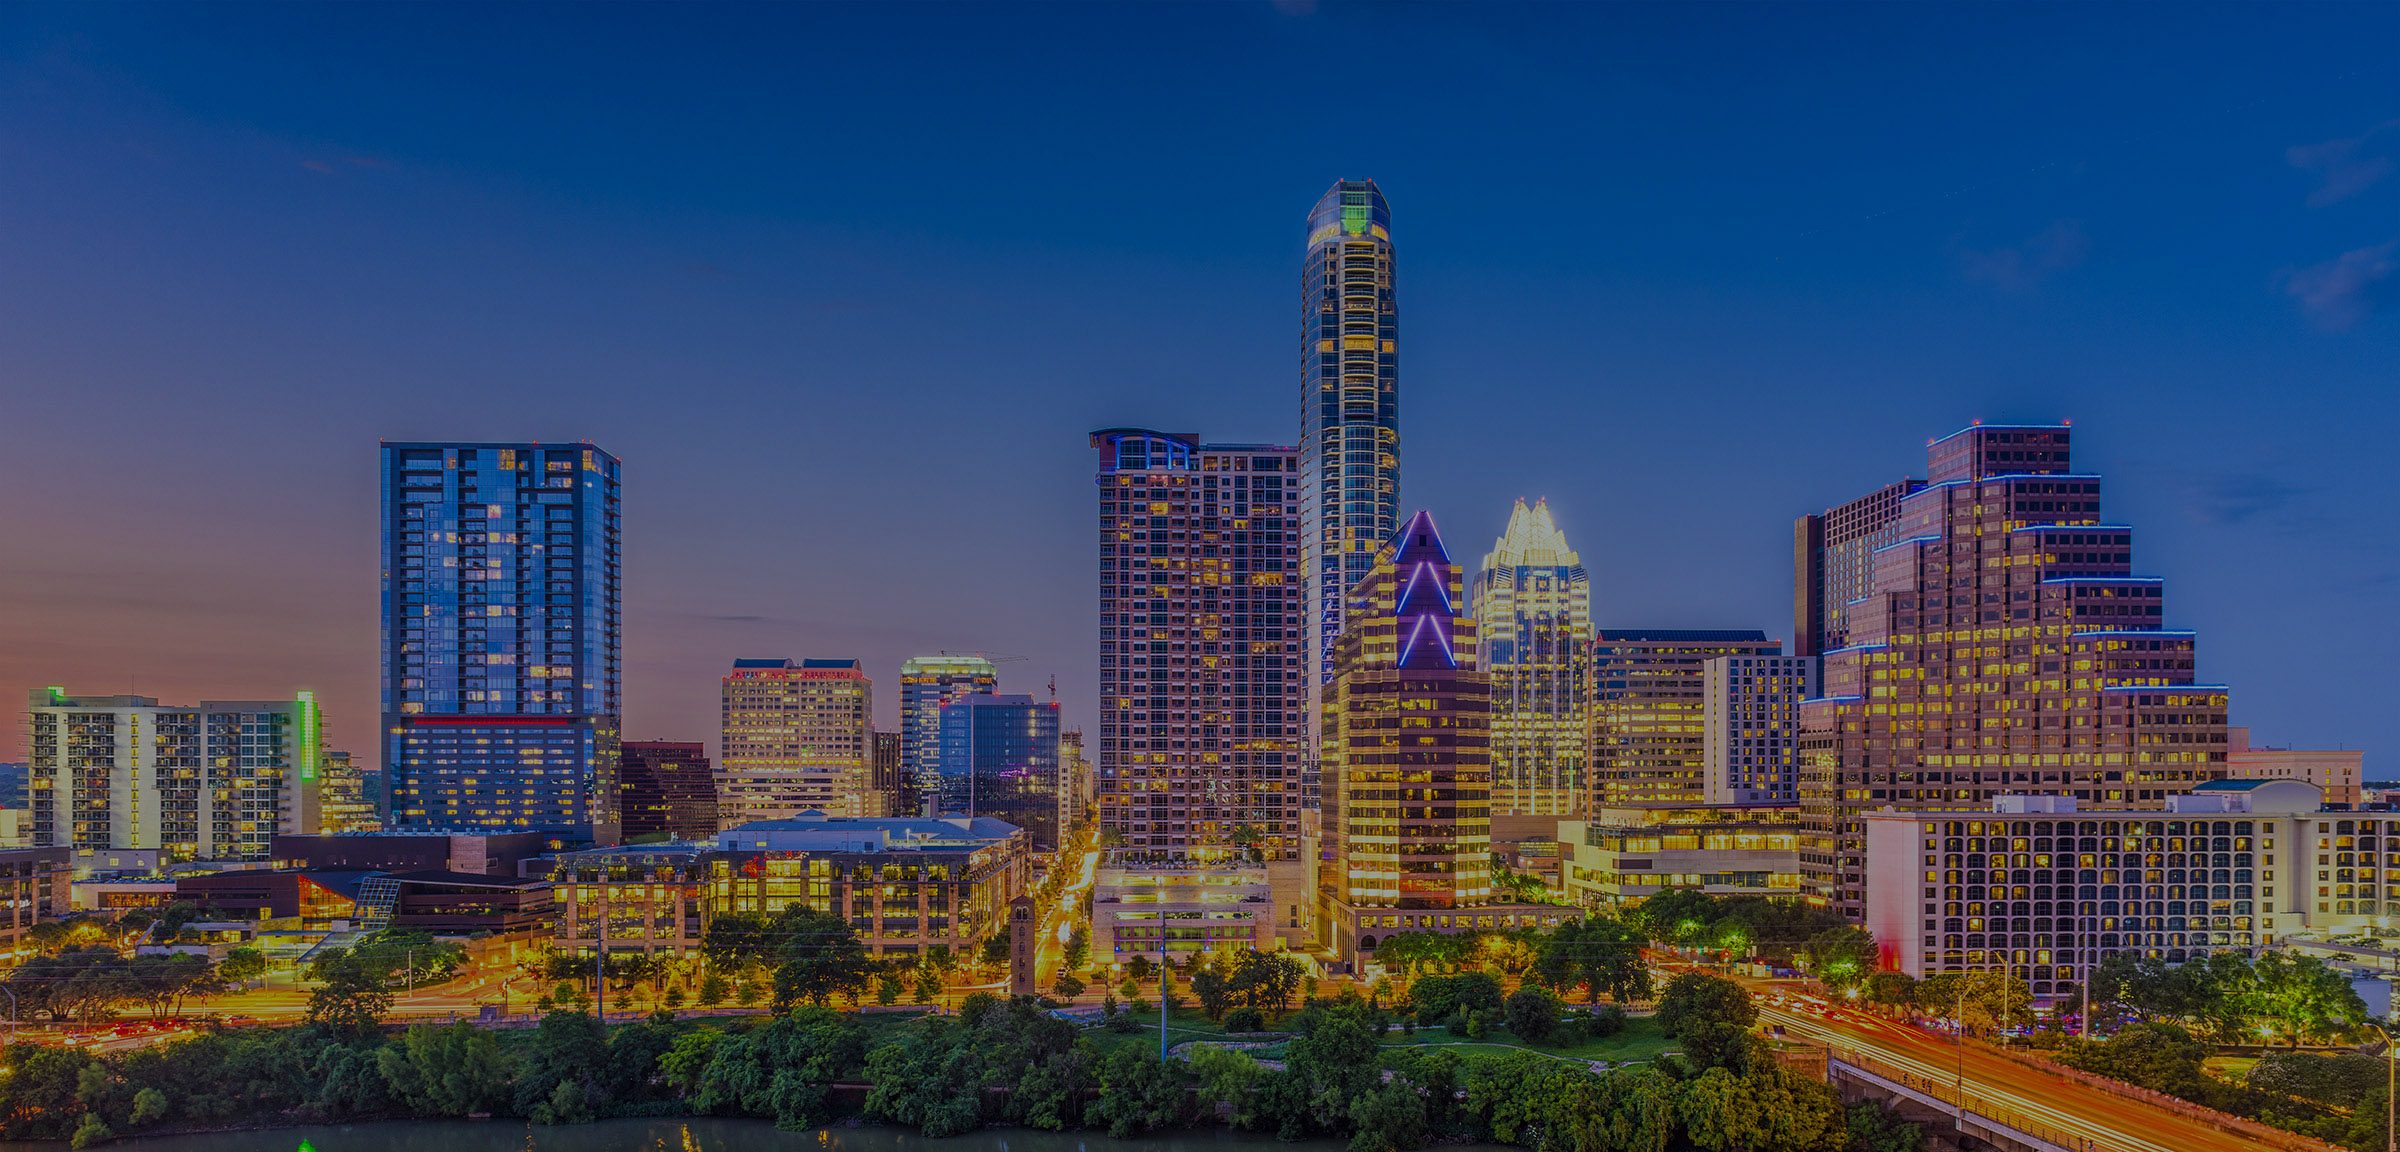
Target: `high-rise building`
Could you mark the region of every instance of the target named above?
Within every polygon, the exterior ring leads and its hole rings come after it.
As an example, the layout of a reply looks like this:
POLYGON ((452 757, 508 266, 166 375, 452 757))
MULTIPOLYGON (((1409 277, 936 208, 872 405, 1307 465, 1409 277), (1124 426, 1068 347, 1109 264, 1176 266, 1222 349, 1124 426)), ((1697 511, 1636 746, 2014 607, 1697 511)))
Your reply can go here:
POLYGON ((1801 705, 1801 795, 1808 831, 1802 859, 1816 895, 1856 918, 1864 885, 1861 813, 1874 808, 1977 807, 2008 793, 2063 794, 2094 808, 2152 809, 2225 771, 2227 691, 2195 682, 2195 635, 2164 629, 2163 580, 2133 575, 2131 528, 2102 521, 2099 476, 2071 472, 2067 426, 1974 426, 1930 444, 1927 486, 1901 498, 1895 538, 1872 554, 1869 592, 1849 603, 1845 646, 1824 653, 1820 696, 1801 705))
POLYGON ((322 713, 309 692, 284 701, 204 701, 196 706, 161 705, 153 698, 130 695, 79 698, 54 687, 29 692, 29 802, 34 846, 98 851, 151 849, 175 860, 253 860, 267 858, 274 835, 315 833, 323 734, 322 713))
POLYGON ((1750 655, 1713 657, 1703 664, 1703 792, 1707 805, 1796 804, 1798 711, 1800 702, 1816 694, 1816 660, 1801 656, 1750 655))
POLYGON ((1289 858, 1299 851, 1299 789, 1306 748, 1303 655, 1308 622, 1299 574, 1299 452, 1292 447, 1200 443, 1195 436, 1121 427, 1092 433, 1098 468, 1101 605, 1101 713, 1095 772, 1099 824, 1127 847, 1171 852, 1254 843, 1269 857, 1289 858))
POLYGON ((382 829, 381 779, 379 774, 371 776, 360 768, 347 751, 327 751, 322 755, 318 778, 318 828, 325 833, 376 832, 382 829))
POLYGON ((1306 705, 1314 729, 1319 687, 1334 678, 1333 651, 1343 630, 1347 594, 1372 568, 1377 554, 1398 527, 1399 448, 1396 271, 1389 205, 1372 180, 1340 180, 1323 195, 1309 214, 1301 296, 1301 558, 1310 617, 1306 641, 1311 680, 1306 705))
POLYGON ((721 684, 720 819, 726 828, 756 820, 782 819, 810 809, 834 816, 857 816, 881 805, 873 798, 870 778, 872 753, 871 682, 855 659, 738 659, 721 684))
POLYGON ((1408 522, 1353 591, 1334 682, 1325 689, 1323 827, 1329 858, 1320 879, 1341 921, 1340 909, 1451 909, 1482 904, 1490 899, 1491 694, 1490 676, 1476 670, 1477 623, 1464 614, 1462 572, 1449 560, 1430 515, 1420 512, 1408 522))
POLYGON ((1541 500, 1529 509, 1522 499, 1515 502, 1505 531, 1476 572, 1469 586, 1469 612, 1478 630, 1482 667, 1492 680, 1492 811, 1495 816, 1567 816, 1583 810, 1587 797, 1586 758, 1590 619, 1589 576, 1541 500))
POLYGON ((696 742, 627 741, 622 744, 620 805, 622 835, 627 841, 638 837, 683 840, 705 840, 715 835, 720 826, 717 782, 703 744, 696 742))
POLYGON ((1085 753, 1083 733, 1079 730, 1066 730, 1061 733, 1059 802, 1060 806, 1059 824, 1062 841, 1090 820, 1094 796, 1093 766, 1085 753))
MULTIPOLYGON (((994 694, 997 690, 996 666, 982 656, 944 654, 909 658, 903 662, 900 681, 900 729, 902 766, 920 800, 935 795, 939 788, 940 736, 940 706, 967 693, 994 694)), ((918 810, 893 815, 921 815, 918 810)))
POLYGON ((873 751, 871 767, 871 788, 880 800, 879 816, 898 817, 921 815, 922 811, 915 782, 904 768, 903 733, 876 731, 873 735, 873 751))
POLYGON ((1804 515, 1795 523, 1795 655, 1812 658, 1845 644, 1848 604, 1869 594, 1870 562, 1876 550, 1896 539, 1900 499, 1924 487, 1924 482, 1910 477, 1819 514, 1804 515))
POLYGON ((589 444, 386 443, 382 448, 382 706, 389 823, 398 827, 479 828, 585 827, 602 840, 615 834, 620 697, 620 467, 617 459, 589 444))
POLYGON ((1705 666, 1715 657, 1779 655, 1782 644, 1755 630, 1668 629, 1597 629, 1591 648, 1591 699, 1588 716, 1593 805, 1663 804, 1694 805, 1708 803, 1705 779, 1708 689, 1705 666))
POLYGON ((1060 712, 1056 702, 1037 702, 1029 695, 966 693, 942 706, 940 781, 936 815, 940 817, 989 817, 1015 824, 1031 833, 1036 851, 1053 851, 1059 843, 1058 805, 1060 738, 1060 712))

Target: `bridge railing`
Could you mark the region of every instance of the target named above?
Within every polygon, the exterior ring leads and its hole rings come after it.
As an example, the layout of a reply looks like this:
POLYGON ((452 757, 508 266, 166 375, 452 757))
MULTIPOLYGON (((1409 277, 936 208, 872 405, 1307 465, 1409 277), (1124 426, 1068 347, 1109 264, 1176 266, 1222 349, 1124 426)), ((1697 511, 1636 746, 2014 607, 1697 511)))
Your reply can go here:
POLYGON ((1971 1123, 1979 1120, 1990 1126, 2002 1127, 2055 1148, 2077 1152, 2100 1147, 2089 1138, 1976 1092, 1971 1081, 1962 1089, 1955 1078, 1931 1077, 1901 1068, 1859 1052, 1835 1051, 1831 1062, 1898 1086, 1934 1102, 1971 1123))

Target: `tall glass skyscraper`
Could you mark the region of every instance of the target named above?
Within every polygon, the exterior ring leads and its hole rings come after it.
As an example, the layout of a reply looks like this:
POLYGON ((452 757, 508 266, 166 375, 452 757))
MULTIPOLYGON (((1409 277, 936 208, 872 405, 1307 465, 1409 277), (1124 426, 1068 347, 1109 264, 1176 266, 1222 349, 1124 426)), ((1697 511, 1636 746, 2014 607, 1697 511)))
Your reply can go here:
POLYGON ((1563 816, 1582 812, 1586 789, 1586 707, 1589 675, 1590 591, 1588 574, 1541 500, 1529 508, 1522 499, 1515 502, 1505 531, 1482 561, 1469 587, 1469 611, 1480 631, 1483 668, 1492 679, 1492 809, 1494 816, 1563 816))
MULTIPOLYGON (((996 666, 982 656, 944 654, 913 657, 902 662, 900 682, 900 769, 907 775, 910 787, 920 797, 936 796, 940 782, 941 741, 940 712, 942 705, 965 694, 992 695, 997 689, 996 666)), ((916 811, 892 815, 919 815, 916 811)))
POLYGON ((1053 850, 1059 845, 1058 798, 1061 739, 1059 706, 1054 702, 1036 702, 1031 696, 965 693, 940 708, 940 788, 936 815, 996 818, 1027 829, 1037 850, 1053 850))
POLYGON ((1389 205, 1372 180, 1342 180, 1326 192, 1310 213, 1301 295, 1302 559, 1310 623, 1306 640, 1312 740, 1320 701, 1315 688, 1333 678, 1333 651, 1344 626, 1345 597, 1367 574, 1398 526, 1398 451, 1396 274, 1389 205))
POLYGON ((616 458, 588 444, 385 443, 382 447, 382 713, 392 824, 399 827, 488 828, 586 827, 613 839, 617 826, 620 693, 620 465, 616 458))

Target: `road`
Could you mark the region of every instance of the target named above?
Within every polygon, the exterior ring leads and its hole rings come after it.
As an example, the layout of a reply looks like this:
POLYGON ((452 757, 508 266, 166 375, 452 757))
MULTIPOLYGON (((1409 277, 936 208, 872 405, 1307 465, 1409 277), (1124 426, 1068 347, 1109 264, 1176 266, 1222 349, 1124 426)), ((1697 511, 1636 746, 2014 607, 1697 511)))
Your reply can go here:
MULTIPOLYGON (((1972 1112, 2052 1138, 2072 1148, 2077 1140, 2093 1152, 2258 1152, 2264 1145, 2253 1137, 2220 1130, 2197 1118, 2197 1106, 2180 1111, 2124 1097, 2019 1063, 1976 1041, 1936 1035, 1914 1026, 1818 999, 1796 982, 1742 979, 1758 996, 1761 1024, 1782 1027, 1788 1036, 1824 1045, 1837 1058, 1852 1060, 1890 1079, 1907 1079, 1918 1089, 1943 1100, 1956 1099, 1962 1091, 1972 1112)), ((2328 1147, 2292 1136, 2290 1148, 2328 1147)))

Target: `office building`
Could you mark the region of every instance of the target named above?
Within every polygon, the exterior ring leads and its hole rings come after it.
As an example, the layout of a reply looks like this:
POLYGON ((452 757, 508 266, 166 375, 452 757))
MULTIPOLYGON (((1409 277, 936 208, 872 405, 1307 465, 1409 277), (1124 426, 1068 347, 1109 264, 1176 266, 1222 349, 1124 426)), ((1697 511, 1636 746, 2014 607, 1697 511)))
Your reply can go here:
POLYGON ((2249 950, 2367 934, 2400 910, 2400 813, 2327 810, 2317 789, 2300 781, 2225 779, 2203 783, 2152 808, 2093 807, 2068 794, 2002 795, 1978 807, 1882 808, 1863 814, 1865 925, 1877 939, 1885 966, 1920 977, 1942 972, 2006 970, 2046 1001, 2074 992, 2094 965, 2112 954, 2129 953, 2176 963, 2224 950, 2249 950))
POLYGON ((893 816, 923 815, 922 803, 939 793, 940 711, 942 705, 964 694, 994 694, 997 690, 997 671, 991 661, 981 656, 943 654, 905 659, 901 669, 900 728, 902 765, 921 804, 893 816))
POLYGON ((1598 807, 1585 818, 1561 822, 1558 842, 1562 888, 1570 901, 1583 906, 1616 909, 1637 905, 1647 898, 1667 892, 1695 890, 1714 896, 1798 897, 1803 890, 1799 861, 1800 815, 1795 804, 1621 805, 1598 807))
POLYGON ((1495 903, 1491 874, 1491 680, 1477 669, 1476 623, 1463 613, 1463 573, 1448 558, 1430 515, 1420 512, 1390 541, 1366 579, 1354 588, 1336 661, 1338 676, 1324 690, 1322 861, 1317 870, 1319 943, 1345 965, 1370 959, 1379 941, 1401 931, 1452 932, 1553 925, 1575 913, 1561 906, 1495 903))
POLYGON ((1309 214, 1301 296, 1301 564, 1306 583, 1309 716, 1313 741, 1320 687, 1334 679, 1334 649, 1344 629, 1346 596, 1372 569, 1376 555, 1399 526, 1399 446, 1396 270, 1389 204, 1372 180, 1341 180, 1322 196, 1309 214))
POLYGON ((1222 851, 1188 854, 1118 851, 1108 853, 1094 873, 1089 945, 1095 964, 1123 963, 1137 956, 1153 960, 1216 956, 1227 951, 1273 951, 1281 947, 1276 922, 1277 907, 1268 865, 1222 851))
POLYGON ((2248 727, 2229 727, 2225 776, 2232 779, 2297 780, 2319 788, 2327 805, 2355 807, 2362 803, 2363 752, 2358 750, 2309 750, 2254 745, 2248 727))
POLYGON ((1656 629, 1596 629, 1591 649, 1591 700, 1587 714, 1593 805, 1645 804, 1694 805, 1708 803, 1706 773, 1708 694, 1706 668, 1712 658, 1779 655, 1782 645, 1753 630, 1656 629))
POLYGON ((840 818, 807 813, 791 819, 761 822, 724 830, 705 859, 704 917, 708 920, 729 913, 774 914, 798 903, 845 918, 875 956, 913 957, 938 944, 961 956, 1006 928, 1010 903, 1028 890, 1031 870, 1031 836, 1007 822, 981 818, 840 818))
POLYGON ((739 659, 721 685, 720 818, 727 825, 788 817, 805 810, 854 817, 881 805, 873 799, 870 776, 872 750, 871 683, 858 661, 849 659, 739 659))
POLYGON ((870 786, 878 801, 878 809, 873 816, 906 816, 923 814, 915 781, 905 768, 903 732, 873 732, 873 748, 870 786))
POLYGON ((2100 808, 2154 808, 2225 771, 2227 691, 2195 682, 2195 636, 2164 627, 2163 580, 2133 575, 2132 529, 2102 520, 2100 477, 2071 471, 2068 427, 1976 425, 1930 444, 1927 486, 1900 499, 1899 536, 1872 554, 1870 593, 1848 605, 1846 644, 1823 655, 1820 696, 1801 707, 1801 798, 1811 834, 1802 854, 1814 894, 1854 918, 1863 914, 1862 813, 1873 809, 1981 806, 2002 794, 2059 793, 2100 808))
POLYGON ((382 829, 381 773, 366 773, 346 751, 327 751, 322 755, 318 778, 318 830, 326 833, 375 832, 382 829))
POLYGON ((1529 507, 1520 499, 1514 504, 1505 531, 1485 557, 1469 585, 1469 611, 1479 630, 1482 668, 1492 679, 1492 811, 1496 819, 1517 816, 1566 816, 1582 810, 1587 797, 1586 757, 1590 623, 1589 576, 1542 500, 1529 507))
POLYGON ((627 845, 564 853, 534 865, 552 887, 555 910, 551 948, 556 955, 590 957, 600 950, 612 955, 639 954, 673 959, 696 955, 702 942, 706 857, 713 832, 701 842, 627 845))
POLYGON ((622 744, 620 809, 622 839, 704 840, 719 830, 718 785, 703 744, 695 742, 653 742, 627 741, 622 744))
POLYGON ((1099 824, 1125 846, 1171 852, 1252 843, 1272 857, 1298 852, 1297 822, 1306 746, 1303 654, 1308 626, 1299 572, 1299 453, 1291 447, 1201 443, 1195 436, 1124 428, 1093 432, 1100 508, 1101 712, 1095 767, 1099 824))
POLYGON ((15 962, 29 957, 35 951, 27 939, 30 930, 39 923, 64 918, 75 913, 72 888, 73 872, 70 850, 63 847, 23 847, 0 850, 0 958, 15 962))
POLYGON ((618 459, 588 444, 385 443, 382 448, 382 709, 389 826, 456 828, 590 827, 614 836, 621 676, 620 472, 618 459))
POLYGON ((1709 805, 1791 804, 1797 801, 1797 743, 1799 702, 1816 694, 1816 660, 1798 656, 1753 655, 1712 657, 1703 664, 1703 798, 1709 805))
POLYGON ((1036 852, 1053 851, 1059 845, 1058 800, 1061 741, 1059 704, 1036 701, 1028 695, 988 695, 969 692, 942 706, 937 817, 989 817, 1025 828, 1036 852))
POLYGON ((1923 480, 1904 479, 1825 512, 1801 516, 1795 526, 1794 655, 1813 658, 1846 643, 1848 604, 1869 594, 1870 561, 1875 551, 1896 539, 1900 499, 1924 487, 1923 480))
POLYGON ((54 687, 29 693, 29 802, 33 845, 86 851, 153 850, 166 860, 250 860, 266 858, 274 835, 316 831, 323 717, 310 692, 283 701, 204 701, 196 706, 161 705, 153 698, 130 695, 79 698, 54 687))

